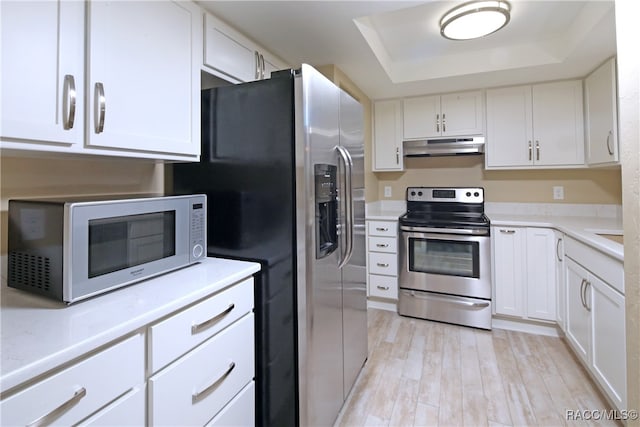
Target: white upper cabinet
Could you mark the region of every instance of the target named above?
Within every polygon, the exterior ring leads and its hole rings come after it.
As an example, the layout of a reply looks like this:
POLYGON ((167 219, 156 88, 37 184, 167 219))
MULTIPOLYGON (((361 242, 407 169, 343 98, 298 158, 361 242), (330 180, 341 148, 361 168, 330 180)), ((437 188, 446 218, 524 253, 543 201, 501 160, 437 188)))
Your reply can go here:
POLYGON ((527 86, 522 86, 487 90, 487 144, 485 160, 487 169, 496 168, 561 167, 576 167, 584 165, 584 131, 582 87, 582 81, 564 81, 527 86))
POLYGON ((249 45, 248 41, 239 33, 232 28, 210 14, 205 14, 204 21, 205 25, 204 40, 204 65, 219 71, 241 82, 251 81, 259 78, 259 58, 256 51, 249 45))
POLYGON ((589 165, 607 165, 619 163, 618 131, 617 104, 616 65, 615 58, 611 58, 585 78, 585 94, 587 153, 587 161, 589 165))
POLYGON ((60 1, 56 2, 1 2, 2 36, 2 149, 88 154, 175 160, 197 160, 200 153, 200 75, 202 52, 202 12, 198 6, 187 1, 139 2, 107 1, 85 2, 60 1))
POLYGON ((220 73, 222 77, 230 77, 235 82, 246 82, 270 77, 272 71, 288 68, 285 64, 233 28, 211 14, 206 13, 204 19, 204 69, 220 73))
POLYGON ((387 101, 377 101, 374 105, 374 130, 373 171, 403 171, 402 123, 402 100, 389 100, 387 101))
POLYGON ((418 139, 478 135, 483 135, 483 121, 484 117, 482 91, 473 91, 443 95, 408 98, 403 100, 404 119, 403 124, 403 133, 404 139, 418 139))
POLYGON ((200 138, 194 127, 200 123, 199 94, 200 87, 199 60, 200 52, 192 41, 200 34, 200 12, 198 7, 189 2, 88 2, 89 55, 88 60, 88 146, 199 155, 200 138))
POLYGON ((84 2, 54 1, 37 3, 14 1, 1 1, 0 5, 1 33, 1 106, 0 137, 3 141, 10 140, 58 143, 67 147, 71 144, 81 144, 83 139, 84 121, 84 2))

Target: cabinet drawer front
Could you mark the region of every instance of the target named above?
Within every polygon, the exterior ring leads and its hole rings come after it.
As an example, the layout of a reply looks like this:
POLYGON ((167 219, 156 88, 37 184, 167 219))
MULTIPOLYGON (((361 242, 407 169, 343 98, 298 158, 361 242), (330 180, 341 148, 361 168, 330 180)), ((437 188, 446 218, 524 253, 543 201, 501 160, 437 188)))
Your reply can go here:
POLYGON ((118 397, 144 383, 144 342, 143 335, 139 334, 99 352, 78 363, 51 376, 0 402, 1 425, 27 425, 48 414, 48 424, 69 425, 75 424, 94 413, 118 397), (67 411, 55 411, 67 402, 67 411), (61 413, 57 417, 54 413, 61 413))
POLYGON ((251 313, 240 320, 149 379, 149 425, 203 425, 214 417, 236 394, 251 381, 254 375, 254 317, 251 313))
POLYGON ((207 427, 248 426, 255 425, 255 384, 252 380, 218 415, 205 426, 207 427))
POLYGON ((602 279, 610 286, 624 295, 624 272, 623 263, 593 248, 567 236, 564 245, 566 255, 576 261, 583 266, 602 279))
POLYGON ((368 245, 369 251, 380 252, 397 253, 397 238, 393 237, 368 237, 368 245))
POLYGON ((397 276, 398 270, 397 254, 377 253, 369 253, 369 273, 374 274, 379 274, 393 276, 397 276))
POLYGON ((389 276, 384 276, 380 275, 370 274, 369 277, 369 295, 375 297, 394 299, 398 299, 398 282, 397 277, 389 276))
POLYGON ((149 328, 150 338, 150 349, 149 356, 151 372, 155 372, 162 368, 246 314, 252 311, 253 305, 253 279, 249 279, 214 295, 203 301, 149 328), (197 325, 202 325, 198 329, 197 325))
POLYGON ((368 224, 368 234, 371 236, 376 236, 397 237, 397 223, 392 221, 369 221, 368 224))
POLYGON ((132 390, 111 404, 88 419, 78 425, 82 427, 89 426, 116 426, 120 427, 129 426, 141 426, 145 425, 146 415, 146 387, 137 387, 132 390))

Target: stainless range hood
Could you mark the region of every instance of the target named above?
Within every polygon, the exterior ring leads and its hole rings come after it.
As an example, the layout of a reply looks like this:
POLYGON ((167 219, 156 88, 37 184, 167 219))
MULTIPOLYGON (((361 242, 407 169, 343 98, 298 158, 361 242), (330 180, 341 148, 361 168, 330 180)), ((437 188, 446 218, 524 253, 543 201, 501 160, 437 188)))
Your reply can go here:
POLYGON ((484 153, 484 148, 485 138, 480 136, 475 137, 449 138, 403 141, 403 151, 405 157, 442 156, 461 155, 478 155, 484 153))

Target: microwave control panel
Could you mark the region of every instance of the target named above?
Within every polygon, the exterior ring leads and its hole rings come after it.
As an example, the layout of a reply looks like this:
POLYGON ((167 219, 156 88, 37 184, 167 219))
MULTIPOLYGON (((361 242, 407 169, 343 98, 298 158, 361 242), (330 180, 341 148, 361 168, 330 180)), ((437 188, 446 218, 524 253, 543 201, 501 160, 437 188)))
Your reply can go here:
POLYGON ((192 201, 190 212, 190 230, 191 236, 190 240, 191 248, 191 261, 197 260, 206 256, 205 248, 206 244, 205 238, 206 234, 206 199, 204 198, 192 201))

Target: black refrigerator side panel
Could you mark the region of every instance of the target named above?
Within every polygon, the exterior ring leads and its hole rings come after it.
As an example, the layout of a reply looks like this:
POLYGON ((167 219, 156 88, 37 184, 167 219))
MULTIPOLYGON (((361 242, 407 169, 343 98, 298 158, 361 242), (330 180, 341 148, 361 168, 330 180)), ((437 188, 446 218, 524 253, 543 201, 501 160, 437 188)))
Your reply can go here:
POLYGON ((208 255, 261 262, 262 272, 256 276, 255 296, 256 370, 256 426, 296 426, 298 421, 298 412, 295 276, 295 245, 294 94, 292 74, 281 72, 278 78, 202 91, 202 161, 196 164, 173 164, 173 187, 176 194, 206 193, 208 197, 208 255))

